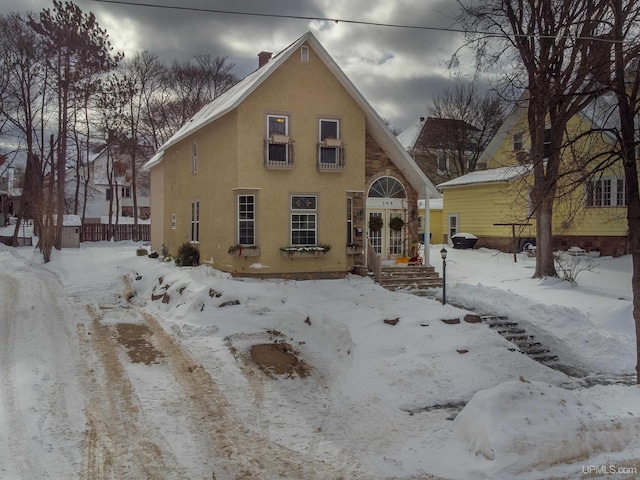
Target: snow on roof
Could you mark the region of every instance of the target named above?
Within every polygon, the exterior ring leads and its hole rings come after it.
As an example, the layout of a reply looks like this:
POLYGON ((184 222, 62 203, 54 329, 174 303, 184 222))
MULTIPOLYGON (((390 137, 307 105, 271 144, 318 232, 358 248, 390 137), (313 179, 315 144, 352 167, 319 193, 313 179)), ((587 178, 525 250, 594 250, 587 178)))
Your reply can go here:
POLYGON ((235 108, 268 77, 270 73, 279 67, 298 46, 306 40, 309 33, 301 37, 278 54, 267 63, 250 74, 221 95, 217 97, 201 109, 166 142, 160 148, 156 153, 142 168, 148 169, 161 162, 165 150, 210 123, 214 121, 235 108))
POLYGON ((508 166, 491 169, 472 172, 449 181, 439 184, 437 188, 443 188, 475 184, 498 183, 505 183, 521 177, 531 172, 531 165, 517 165, 515 166, 508 166))
POLYGON ((201 128, 216 120, 236 108, 273 72, 289 58, 291 54, 306 42, 322 60, 365 113, 367 129, 420 196, 426 192, 435 198, 440 196, 439 192, 409 155, 381 118, 375 111, 311 32, 308 32, 275 56, 267 63, 208 104, 198 112, 165 143, 142 168, 148 169, 162 162, 165 150, 201 128))
POLYGON ((402 132, 396 137, 400 143, 406 150, 410 150, 414 148, 423 126, 423 121, 413 125, 402 132))

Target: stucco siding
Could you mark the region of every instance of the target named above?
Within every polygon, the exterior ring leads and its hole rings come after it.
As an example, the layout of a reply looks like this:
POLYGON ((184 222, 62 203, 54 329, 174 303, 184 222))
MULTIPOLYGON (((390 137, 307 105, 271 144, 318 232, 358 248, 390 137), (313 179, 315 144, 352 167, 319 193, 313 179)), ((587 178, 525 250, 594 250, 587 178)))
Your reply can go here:
POLYGON ((165 189, 164 182, 164 164, 160 164, 150 170, 150 176, 151 188, 155 194, 150 198, 151 214, 151 224, 150 228, 151 236, 151 249, 160 253, 162 250, 162 245, 165 244, 165 234, 164 230, 165 226, 165 197, 164 193, 165 189))

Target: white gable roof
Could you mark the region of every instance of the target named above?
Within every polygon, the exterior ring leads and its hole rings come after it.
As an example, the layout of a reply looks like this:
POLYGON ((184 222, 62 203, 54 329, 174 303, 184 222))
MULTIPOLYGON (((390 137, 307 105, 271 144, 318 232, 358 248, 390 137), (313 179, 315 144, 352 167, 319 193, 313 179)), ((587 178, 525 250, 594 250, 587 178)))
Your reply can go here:
POLYGON ((448 181, 438 185, 438 188, 444 188, 466 185, 496 183, 506 183, 521 177, 529 173, 532 169, 531 165, 517 165, 515 166, 508 166, 485 170, 475 171, 448 181))
POLYGON ((209 103, 198 112, 166 142, 144 166, 146 170, 162 162, 164 153, 168 148, 187 137, 199 129, 220 118, 237 107, 305 42, 309 45, 352 97, 365 113, 367 129, 376 141, 421 197, 427 194, 437 199, 441 195, 409 155, 381 118, 347 77, 337 64, 311 32, 308 32, 278 54, 265 65, 252 73, 226 92, 209 103))

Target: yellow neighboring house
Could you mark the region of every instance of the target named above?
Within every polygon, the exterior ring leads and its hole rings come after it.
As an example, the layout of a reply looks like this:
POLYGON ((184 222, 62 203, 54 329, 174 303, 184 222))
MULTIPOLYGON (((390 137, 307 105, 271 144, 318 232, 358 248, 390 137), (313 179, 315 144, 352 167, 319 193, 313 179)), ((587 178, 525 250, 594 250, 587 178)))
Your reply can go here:
POLYGON ((175 255, 179 247, 188 241, 200 250, 200 261, 235 275, 302 278, 329 278, 344 275, 356 266, 365 264, 367 246, 383 260, 406 255, 410 246, 418 237, 418 199, 439 198, 440 194, 408 155, 382 120, 311 33, 307 33, 273 58, 269 52, 259 53, 259 68, 205 107, 164 144, 145 166, 151 173, 151 241, 153 249, 175 255), (370 228, 372 218, 381 218, 382 229, 370 228), (388 227, 392 225, 403 225, 399 231, 388 227))
MULTIPOLYGON (((528 132, 526 106, 517 105, 510 113, 480 159, 483 169, 437 185, 443 194, 443 227, 447 240, 457 233, 470 233, 478 237, 477 247, 488 247, 511 251, 514 245, 517 250, 535 240, 536 230, 528 194, 532 179, 528 153, 530 144, 528 132)), ((569 176, 563 179, 560 191, 564 193, 555 203, 553 223, 554 247, 560 249, 576 247, 589 251, 599 251, 606 255, 620 255, 627 252, 626 202, 624 188, 624 177, 619 164, 610 167, 586 180, 580 180, 575 188, 569 192, 567 185, 576 179, 569 176)), ((572 120, 568 127, 568 134, 574 139, 591 128, 607 127, 616 124, 614 99, 612 95, 604 95, 595 101, 572 120)), ((587 161, 594 153, 607 151, 616 140, 606 131, 586 136, 562 152, 568 161, 587 161)), ((547 135, 553 134, 548 128, 547 135)))

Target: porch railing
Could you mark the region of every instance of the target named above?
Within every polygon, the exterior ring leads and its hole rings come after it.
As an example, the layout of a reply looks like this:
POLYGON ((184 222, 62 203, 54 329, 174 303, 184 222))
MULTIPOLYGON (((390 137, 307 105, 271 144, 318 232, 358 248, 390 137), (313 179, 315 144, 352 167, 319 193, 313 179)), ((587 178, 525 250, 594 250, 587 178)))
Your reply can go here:
POLYGON ((376 281, 379 282, 381 281, 382 271, 382 266, 381 255, 376 252, 372 244, 370 238, 368 241, 366 259, 367 257, 367 266, 369 270, 373 272, 376 281))

